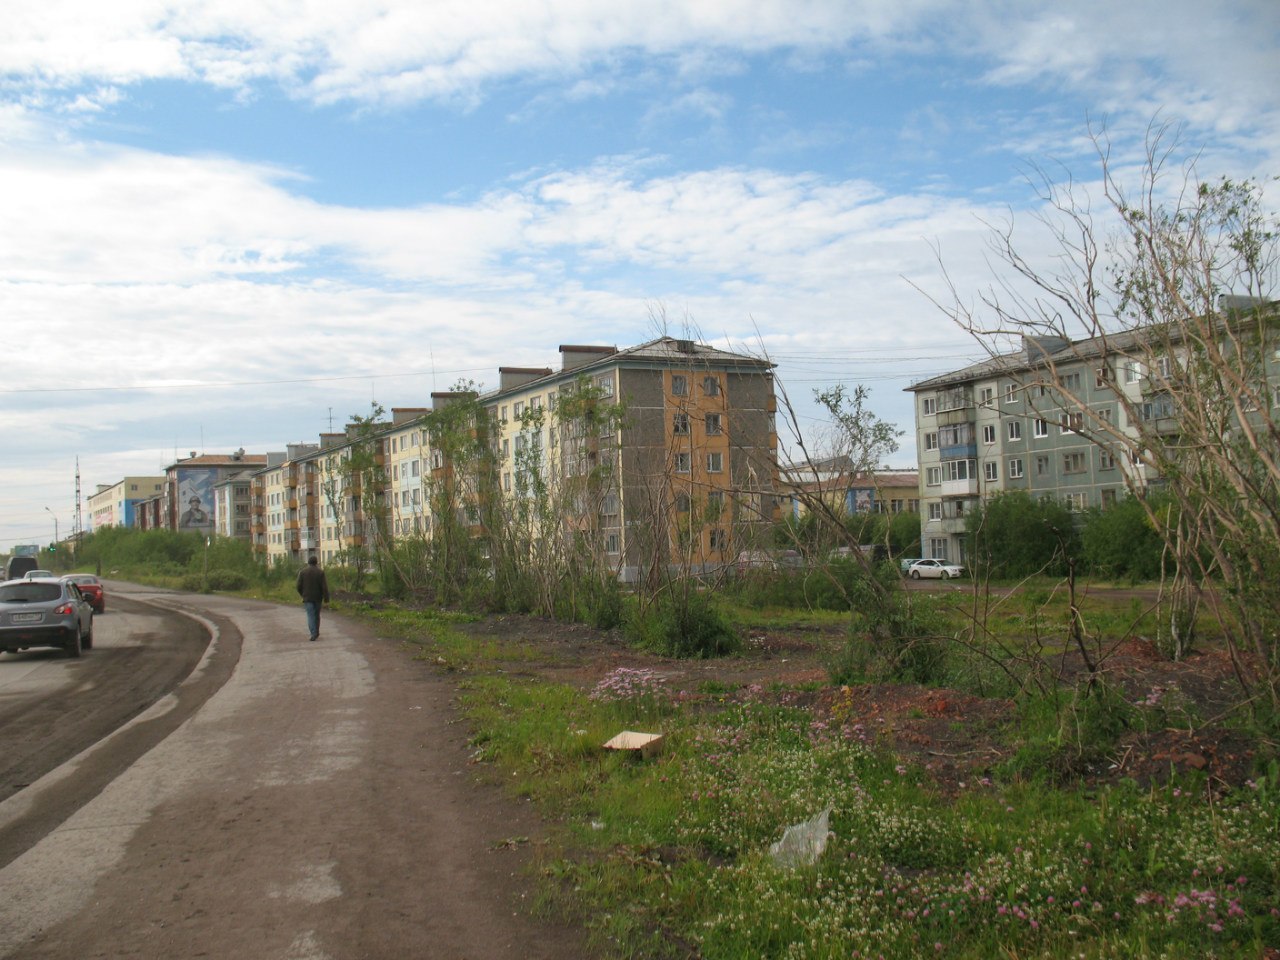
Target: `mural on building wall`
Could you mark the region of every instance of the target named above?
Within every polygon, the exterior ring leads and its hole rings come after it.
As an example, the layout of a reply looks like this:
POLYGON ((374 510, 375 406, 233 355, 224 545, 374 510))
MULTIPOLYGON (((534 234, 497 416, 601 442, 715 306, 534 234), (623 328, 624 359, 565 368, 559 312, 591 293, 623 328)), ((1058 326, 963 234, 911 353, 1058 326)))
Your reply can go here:
POLYGON ((213 485, 217 478, 217 470, 192 470, 177 471, 178 507, 178 529, 183 530, 191 530, 212 533, 214 525, 214 510, 213 485))

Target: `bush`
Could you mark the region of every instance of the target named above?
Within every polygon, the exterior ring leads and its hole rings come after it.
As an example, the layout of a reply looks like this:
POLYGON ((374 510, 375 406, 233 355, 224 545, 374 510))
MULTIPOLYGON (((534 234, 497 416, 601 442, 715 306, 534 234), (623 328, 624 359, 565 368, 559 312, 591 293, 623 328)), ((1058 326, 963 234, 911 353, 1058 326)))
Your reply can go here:
POLYGON ((946 639, 942 633, 943 619, 932 598, 922 598, 900 591, 893 591, 884 595, 873 595, 869 592, 857 608, 846 640, 826 657, 826 667, 831 681, 836 684, 891 681, 936 685, 945 682, 948 667, 946 639))
POLYGON ((1100 680, 1090 686, 1083 684, 1067 689, 1055 689, 1043 696, 1022 698, 1019 702, 1018 729, 1022 740, 1016 753, 1001 769, 1005 774, 1055 784, 1064 783, 1091 767, 1106 761, 1121 734, 1130 727, 1134 711, 1118 688, 1100 680))
POLYGON ((1083 557, 1091 572, 1109 578, 1126 578, 1132 581, 1155 579, 1160 576, 1164 545, 1163 539, 1150 521, 1145 507, 1137 498, 1131 496, 1105 509, 1093 509, 1088 512, 1081 533, 1083 557))
POLYGON ((970 563, 978 570, 996 578, 1026 577, 1039 573, 1060 575, 1066 572, 1067 560, 1079 556, 1079 541, 1073 514, 1057 501, 1036 499, 1025 491, 1005 491, 968 513, 966 521, 970 563))
POLYGON ((707 658, 729 654, 740 647, 740 638, 725 615, 705 594, 692 593, 675 600, 666 598, 649 607, 645 612, 634 611, 626 626, 628 636, 637 646, 662 655, 685 658, 707 658))

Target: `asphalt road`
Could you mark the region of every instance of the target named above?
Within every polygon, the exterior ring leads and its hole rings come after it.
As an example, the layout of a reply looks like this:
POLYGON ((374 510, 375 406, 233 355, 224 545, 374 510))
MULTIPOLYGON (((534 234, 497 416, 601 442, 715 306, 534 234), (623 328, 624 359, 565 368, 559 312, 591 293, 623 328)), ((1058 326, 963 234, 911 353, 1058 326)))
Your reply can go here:
MULTIPOLYGON (((578 930, 531 917, 532 885, 526 870, 542 829, 531 808, 508 797, 471 758, 467 734, 455 711, 453 685, 401 644, 378 637, 362 626, 326 613, 320 642, 309 643, 301 609, 244 600, 115 588, 94 655, 77 664, 52 659, 24 660, 11 678, 15 705, 33 673, 56 671, 45 692, 4 719, 0 736, 60 703, 71 712, 98 699, 114 660, 140 663, 147 658, 127 653, 145 635, 151 647, 185 649, 200 631, 208 640, 184 682, 139 713, 139 694, 125 694, 115 708, 123 725, 0 802, 0 958, 234 958, 238 960, 544 960, 591 957, 578 930)), ((11 791, 33 774, 16 772, 8 779, 11 791)), ((63 726, 52 715, 42 722, 47 733, 63 726)), ((0 657, 0 679, 13 665, 0 657)))

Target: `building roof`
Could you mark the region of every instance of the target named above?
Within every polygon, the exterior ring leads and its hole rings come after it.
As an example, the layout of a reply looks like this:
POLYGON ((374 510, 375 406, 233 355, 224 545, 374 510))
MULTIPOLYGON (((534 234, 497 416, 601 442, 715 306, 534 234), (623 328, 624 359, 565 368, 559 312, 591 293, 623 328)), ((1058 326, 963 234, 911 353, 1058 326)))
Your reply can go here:
POLYGON ((481 402, 489 402, 506 393, 536 390, 540 384, 548 384, 615 367, 632 364, 650 366, 738 366, 771 370, 777 365, 766 359, 719 349, 696 341, 664 336, 637 346, 616 350, 606 347, 590 347, 561 345, 561 352, 575 350, 598 355, 596 359, 585 361, 578 365, 551 372, 545 376, 524 382, 508 389, 499 388, 485 393, 480 398, 481 402))
POLYGON ((267 456, 263 454, 246 454, 241 451, 233 454, 203 454, 179 459, 166 467, 166 471, 181 467, 208 466, 250 467, 267 464, 267 456))

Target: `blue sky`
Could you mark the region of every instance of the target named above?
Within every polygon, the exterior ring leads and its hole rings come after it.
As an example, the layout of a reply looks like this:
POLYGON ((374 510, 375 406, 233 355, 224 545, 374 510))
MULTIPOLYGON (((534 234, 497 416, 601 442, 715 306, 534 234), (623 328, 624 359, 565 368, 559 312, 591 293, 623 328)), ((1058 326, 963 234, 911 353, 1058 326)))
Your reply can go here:
MULTIPOLYGON (((51 539, 51 511, 65 534, 72 526, 76 457, 85 494, 126 474, 151 474, 190 450, 263 452, 308 439, 377 403, 415 407, 462 379, 493 387, 499 365, 555 365, 559 343, 637 344, 668 331, 772 357, 807 441, 820 447, 825 433, 811 393, 837 383, 866 384, 876 413, 910 432, 909 384, 983 355, 920 291, 943 294, 941 259, 959 295, 969 301, 1001 275, 985 251, 986 222, 1012 220, 1027 254, 1052 264, 1026 173, 1039 164, 1095 190, 1099 172, 1088 124, 1105 125, 1118 171, 1135 161, 1152 118, 1177 125, 1202 177, 1280 174, 1280 4, 1259 2, 964 3, 947 0, 645 2, 304 2, 270 5, 227 2, 16 0, 0 32, 0 314, 9 345, 0 381, 0 547, 51 539)), ((910 435, 891 464, 914 463, 910 435)))

